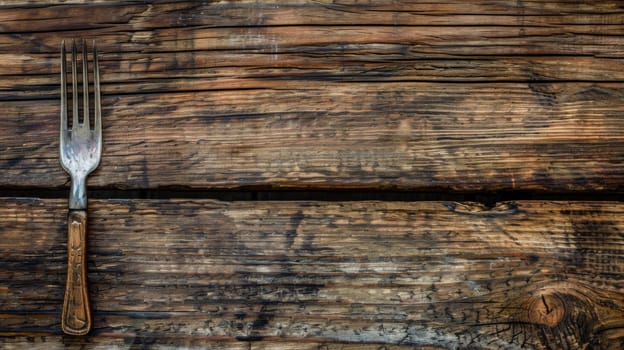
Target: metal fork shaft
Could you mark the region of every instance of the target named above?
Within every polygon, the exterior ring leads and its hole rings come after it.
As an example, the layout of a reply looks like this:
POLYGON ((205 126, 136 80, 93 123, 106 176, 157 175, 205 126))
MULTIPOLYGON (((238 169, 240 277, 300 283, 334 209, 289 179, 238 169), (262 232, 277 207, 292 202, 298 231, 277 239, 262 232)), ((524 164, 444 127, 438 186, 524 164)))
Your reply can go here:
POLYGON ((72 180, 71 189, 69 197, 69 209, 83 209, 87 208, 86 182, 86 176, 76 175, 78 176, 71 176, 72 180))

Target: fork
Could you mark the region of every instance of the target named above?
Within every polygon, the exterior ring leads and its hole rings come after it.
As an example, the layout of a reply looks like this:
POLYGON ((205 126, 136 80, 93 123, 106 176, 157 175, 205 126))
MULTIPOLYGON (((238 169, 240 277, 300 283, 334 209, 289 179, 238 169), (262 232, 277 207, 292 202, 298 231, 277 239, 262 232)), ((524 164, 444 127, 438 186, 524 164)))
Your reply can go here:
POLYGON ((72 96, 72 123, 70 128, 68 124, 67 83, 67 75, 65 41, 61 42, 61 83, 60 162, 65 171, 71 176, 72 184, 69 198, 68 227, 68 265, 66 286, 62 314, 62 330, 66 333, 72 335, 83 335, 88 333, 92 325, 91 311, 88 298, 86 272, 86 231, 87 217, 86 178, 99 165, 102 149, 102 138, 99 70, 96 45, 93 40, 93 55, 94 129, 90 129, 89 114, 89 96, 88 57, 86 45, 83 39, 82 44, 83 114, 79 119, 79 108, 76 42, 72 41, 71 58, 72 96))

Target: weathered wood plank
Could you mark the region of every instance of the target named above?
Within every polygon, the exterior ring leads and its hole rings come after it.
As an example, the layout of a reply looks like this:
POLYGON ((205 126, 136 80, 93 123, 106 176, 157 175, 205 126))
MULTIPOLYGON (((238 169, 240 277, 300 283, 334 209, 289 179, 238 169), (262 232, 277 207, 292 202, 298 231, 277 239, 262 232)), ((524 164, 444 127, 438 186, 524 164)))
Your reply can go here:
POLYGON ((152 74, 179 75, 190 79, 230 76, 228 80, 246 76, 307 79, 454 80, 622 80, 622 14, 617 4, 596 3, 593 9, 576 5, 572 9, 561 3, 549 9, 546 3, 530 11, 514 3, 501 2, 499 13, 482 4, 469 6, 424 4, 412 9, 398 2, 383 5, 298 3, 277 5, 270 3, 210 3, 202 6, 195 1, 157 4, 115 4, 80 6, 55 6, 4 10, 0 38, 3 42, 1 75, 6 75, 0 85, 10 84, 16 74, 55 74, 59 40, 68 36, 97 37, 113 69, 132 76, 136 80, 152 78, 152 74), (596 57, 612 55, 614 59, 596 57))
MULTIPOLYGON (((136 95, 107 95, 103 97, 104 152, 100 167, 89 179, 91 186, 146 188, 169 186, 187 186, 195 188, 243 188, 250 187, 317 188, 342 187, 346 188, 461 189, 621 190, 624 183, 624 93, 619 84, 596 83, 510 84, 360 83, 290 82, 264 89, 221 91, 202 91, 136 95)), ((4 169, 0 186, 31 186, 58 187, 69 183, 58 162, 58 100, 5 102, 0 127, 0 166, 4 169)))
MULTIPOLYGON (((343 55, 339 53, 322 55, 309 55, 305 53, 246 53, 234 50, 230 51, 214 51, 159 53, 129 53, 119 54, 103 52, 101 68, 106 78, 103 82, 103 92, 109 95, 189 91, 246 89, 285 86, 292 82, 406 82, 506 82, 521 81, 534 82, 571 81, 575 82, 624 81, 624 63, 620 60, 589 57, 568 57, 564 58, 553 56, 527 57, 499 57, 495 58, 473 57, 462 59, 420 59, 404 57, 391 51, 385 53, 364 53, 357 55, 343 55)), ((0 53, 5 60, 0 69, 0 98, 4 101, 23 99, 34 100, 58 97, 58 52, 40 54, 26 53, 18 55, 0 53)))
POLYGON ((154 1, 150 3, 140 3, 124 1, 65 1, 61 3, 47 2, 45 6, 28 1, 12 0, 0 4, 4 11, 2 29, 7 32, 43 32, 54 26, 59 30, 71 30, 102 27, 88 19, 95 18, 108 19, 106 23, 118 25, 125 24, 126 28, 148 30, 175 27, 202 26, 217 27, 317 25, 412 25, 431 26, 438 25, 453 26, 457 25, 544 26, 589 25, 596 26, 621 24, 624 11, 619 1, 568 2, 518 1, 513 0, 475 1, 468 2, 459 0, 430 2, 383 0, 371 2, 348 0, 337 3, 331 0, 313 1, 252 0, 208 2, 182 1, 154 1))
POLYGON ((417 3, 381 1, 371 5, 349 0, 338 5, 327 2, 160 2, 145 4, 119 2, 44 6, 18 1, 4 2, 0 16, 0 96, 4 111, 0 126, 0 187, 59 187, 69 182, 57 162, 58 68, 59 40, 71 37, 97 38, 101 49, 105 121, 105 153, 102 166, 90 180, 92 186, 132 188, 187 186, 194 188, 336 188, 459 189, 622 190, 624 149, 622 129, 624 64, 623 10, 619 2, 607 1, 588 4, 499 1, 417 3))
MULTIPOLYGON (((201 78, 217 80, 257 77, 267 80, 282 79, 331 80, 494 81, 527 80, 622 81, 621 58, 624 54, 624 37, 621 26, 595 26, 604 30, 604 34, 587 35, 566 33, 553 33, 553 29, 544 29, 528 34, 518 34, 519 28, 499 27, 341 26, 323 26, 206 28, 202 27, 176 28, 134 32, 115 26, 107 32, 91 31, 26 33, 22 35, 0 34, 3 45, 0 54, 4 64, 0 69, 3 87, 16 75, 57 74, 58 48, 61 39, 76 36, 98 40, 105 58, 103 67, 117 80, 148 79, 154 74, 187 77, 191 80, 201 78)), ((567 28, 574 33, 585 29, 567 28)), ((49 85, 51 79, 43 79, 49 85)))
MULTIPOLYGON (((507 202, 488 208, 472 203, 404 202, 221 202, 208 200, 90 201, 89 274, 96 341, 101 337, 150 339, 168 335, 171 342, 255 340, 321 344, 325 342, 378 343, 416 346, 502 348, 528 347, 568 349, 589 347, 616 348, 624 342, 624 240, 623 204, 615 202, 507 202)), ((7 335, 58 334, 65 272, 65 200, 2 199, 0 209, 2 225, 0 248, 0 333, 7 335)), ((50 338, 56 345, 62 340, 50 338)))

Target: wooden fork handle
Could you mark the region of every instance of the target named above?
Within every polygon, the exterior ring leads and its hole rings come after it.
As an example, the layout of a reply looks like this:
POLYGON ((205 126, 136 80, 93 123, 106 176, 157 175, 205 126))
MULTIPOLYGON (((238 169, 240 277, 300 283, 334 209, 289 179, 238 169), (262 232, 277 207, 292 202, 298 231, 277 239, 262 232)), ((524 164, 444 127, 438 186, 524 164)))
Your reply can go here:
POLYGON ((70 210, 68 217, 68 262, 67 279, 62 312, 62 330, 66 333, 72 335, 85 335, 90 331, 92 324, 91 315, 88 297, 86 271, 86 232, 87 214, 85 210, 70 210))

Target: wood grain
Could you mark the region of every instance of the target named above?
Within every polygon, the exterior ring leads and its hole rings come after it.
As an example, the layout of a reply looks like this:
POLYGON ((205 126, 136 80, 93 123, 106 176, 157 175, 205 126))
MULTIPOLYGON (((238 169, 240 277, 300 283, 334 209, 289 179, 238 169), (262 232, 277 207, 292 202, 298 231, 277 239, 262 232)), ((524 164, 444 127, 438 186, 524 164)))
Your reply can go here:
MULTIPOLYGON (((189 337, 181 338, 162 336, 158 337, 122 336, 109 335, 99 336, 72 338, 53 336, 38 336, 2 338, 3 348, 9 350, 20 350, 26 347, 33 350, 82 349, 89 349, 106 350, 155 348, 161 350, 193 349, 214 350, 317 350, 413 350, 414 346, 407 345, 375 344, 356 344, 322 341, 302 341, 266 340, 242 341, 222 339, 212 340, 206 337, 189 337)), ((439 347, 419 346, 418 349, 426 350, 443 349, 439 347)))
MULTIPOLYGON (((474 203, 438 202, 222 202, 207 200, 91 200, 88 269, 95 328, 92 337, 79 341, 120 346, 129 342, 159 342, 167 346, 227 342, 233 349, 241 346, 236 340, 271 348, 329 348, 352 348, 352 344, 424 346, 444 348, 469 347, 489 349, 534 347, 539 349, 618 348, 624 342, 623 205, 617 202, 551 202, 535 201, 501 202, 490 208, 474 203)), ((58 334, 65 273, 65 200, 1 199, 0 218, 3 223, 0 247, 0 333, 15 336, 45 336, 27 341, 21 338, 2 339, 9 344, 48 342, 59 348, 65 340, 51 335, 58 334)))
POLYGON ((623 90, 624 72, 624 10, 618 1, 582 3, 513 1, 435 2, 381 1, 371 4, 348 0, 337 4, 324 1, 159 2, 144 4, 121 2, 36 6, 26 1, 9 1, 0 6, 0 98, 4 112, 0 122, 0 187, 60 187, 69 184, 57 161, 57 138, 59 79, 59 41, 76 36, 98 40, 101 56, 105 149, 101 168, 89 180, 92 187, 140 188, 187 187, 205 189, 239 188, 394 188, 408 190, 481 190, 620 191, 624 182, 623 90))
MULTIPOLYGON (((624 118, 624 94, 619 84, 453 84, 401 83, 371 84, 308 83, 253 90, 184 92, 161 94, 103 96, 104 151, 101 165, 89 179, 89 186, 132 188, 154 188, 166 186, 186 186, 196 188, 245 188, 254 187, 321 188, 486 189, 621 190, 624 178, 624 118)), ((0 144, 5 151, 0 154, 0 166, 5 170, 0 185, 55 187, 66 185, 69 179, 58 164, 58 102, 54 100, 5 102, 5 117, 0 122, 0 144)))
MULTIPOLYGON (((602 193, 624 192, 624 7, 621 1, 447 1, 423 2, 397 0, 285 1, 56 1, 5 0, 0 3, 0 195, 17 188, 51 190, 70 185, 58 162, 59 46, 62 39, 97 39, 102 73, 104 152, 101 165, 89 180, 90 189, 335 189, 458 191, 527 190, 602 193)), ((624 204, 605 201, 509 201, 489 205, 467 202, 218 201, 202 199, 90 200, 87 266, 95 330, 87 337, 62 336, 61 324, 66 268, 66 199, 0 198, 0 347, 4 349, 136 349, 388 349, 623 349, 624 341, 624 204)))

